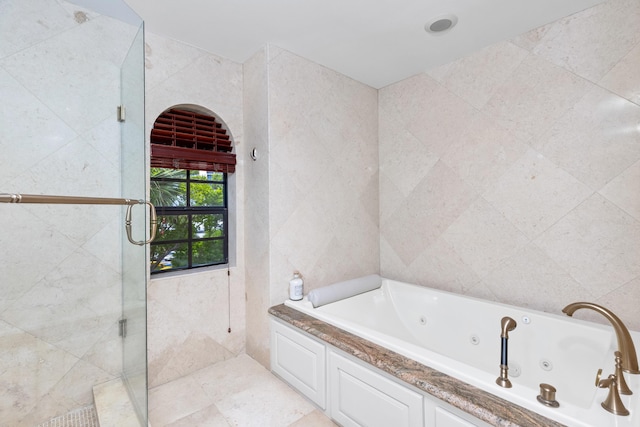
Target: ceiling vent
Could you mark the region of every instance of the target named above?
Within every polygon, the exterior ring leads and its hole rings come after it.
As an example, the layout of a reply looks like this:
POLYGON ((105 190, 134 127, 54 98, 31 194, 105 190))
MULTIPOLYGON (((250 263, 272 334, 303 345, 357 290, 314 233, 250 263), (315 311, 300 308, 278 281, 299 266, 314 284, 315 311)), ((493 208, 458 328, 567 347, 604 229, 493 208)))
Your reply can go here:
POLYGON ((451 30, 458 22, 458 18, 454 15, 450 14, 451 15, 446 15, 440 16, 429 21, 425 26, 425 31, 432 34, 442 34, 447 32, 451 30))

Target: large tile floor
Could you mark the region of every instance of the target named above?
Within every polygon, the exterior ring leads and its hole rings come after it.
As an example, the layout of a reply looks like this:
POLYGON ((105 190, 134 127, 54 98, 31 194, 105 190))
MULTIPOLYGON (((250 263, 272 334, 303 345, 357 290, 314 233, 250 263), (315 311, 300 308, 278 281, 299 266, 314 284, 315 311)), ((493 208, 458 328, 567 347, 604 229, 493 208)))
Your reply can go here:
POLYGON ((233 426, 246 427, 315 427, 336 426, 323 413, 257 362, 245 354, 236 358, 225 361, 196 372, 190 375, 149 390, 149 419, 152 427, 229 427, 233 426))

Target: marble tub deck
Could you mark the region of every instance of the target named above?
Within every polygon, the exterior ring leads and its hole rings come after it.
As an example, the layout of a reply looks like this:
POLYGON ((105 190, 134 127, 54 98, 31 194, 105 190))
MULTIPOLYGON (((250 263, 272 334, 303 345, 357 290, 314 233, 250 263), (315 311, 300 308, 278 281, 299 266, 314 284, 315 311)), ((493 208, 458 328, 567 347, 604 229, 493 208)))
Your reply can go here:
POLYGON ((271 315, 304 331, 309 334, 417 388, 494 426, 507 427, 560 427, 564 425, 514 404, 401 355, 284 305, 280 304, 269 309, 271 315))

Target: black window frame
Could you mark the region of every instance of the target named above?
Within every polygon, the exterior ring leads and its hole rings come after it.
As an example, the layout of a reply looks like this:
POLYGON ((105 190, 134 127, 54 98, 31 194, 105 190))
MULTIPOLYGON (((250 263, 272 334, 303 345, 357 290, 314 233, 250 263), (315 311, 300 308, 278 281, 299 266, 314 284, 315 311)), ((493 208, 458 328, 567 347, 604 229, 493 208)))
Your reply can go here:
MULTIPOLYGON (((229 240, 228 183, 228 174, 224 172, 210 172, 222 175, 222 180, 204 180, 192 178, 191 173, 195 169, 179 169, 184 172, 184 178, 150 176, 151 186, 155 182, 185 183, 185 200, 186 206, 155 206, 159 223, 163 221, 163 217, 176 216, 188 216, 188 230, 193 229, 192 217, 199 214, 216 215, 222 215, 223 221, 222 236, 218 237, 195 238, 190 231, 185 239, 157 240, 151 243, 151 251, 156 246, 170 244, 187 244, 187 265, 182 267, 163 269, 155 269, 149 272, 153 275, 170 272, 191 270, 210 266, 229 264, 229 240), (223 192, 223 206, 191 206, 191 187, 192 183, 201 184, 217 184, 222 186, 223 192), (193 265, 193 242, 212 241, 219 241, 223 241, 223 259, 204 264, 193 265)), ((150 260, 150 265, 153 265, 153 260, 150 260)))

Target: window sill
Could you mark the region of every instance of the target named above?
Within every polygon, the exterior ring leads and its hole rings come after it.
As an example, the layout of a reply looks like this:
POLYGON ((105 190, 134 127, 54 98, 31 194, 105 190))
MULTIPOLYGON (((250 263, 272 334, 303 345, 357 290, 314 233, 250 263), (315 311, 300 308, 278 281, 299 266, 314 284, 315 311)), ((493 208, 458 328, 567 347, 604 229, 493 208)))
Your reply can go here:
POLYGON ((225 271, 229 268, 233 269, 236 267, 227 263, 219 265, 197 268, 196 269, 180 270, 158 274, 150 275, 150 282, 161 281, 167 279, 173 279, 181 277, 193 276, 197 275, 206 274, 211 274, 220 271, 225 271))

